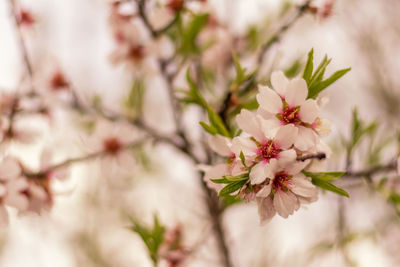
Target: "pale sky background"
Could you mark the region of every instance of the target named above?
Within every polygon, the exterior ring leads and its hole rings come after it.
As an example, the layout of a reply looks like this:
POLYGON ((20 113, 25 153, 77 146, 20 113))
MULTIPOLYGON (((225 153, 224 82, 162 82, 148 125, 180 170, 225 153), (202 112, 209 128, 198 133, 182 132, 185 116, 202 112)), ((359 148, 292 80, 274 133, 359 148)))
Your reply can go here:
MULTIPOLYGON (((81 165, 73 168, 71 179, 60 187, 69 192, 58 197, 53 211, 43 218, 36 216, 13 218, 9 232, 2 234, 6 241, 0 260, 0 267, 69 267, 82 266, 76 259, 76 246, 71 242, 71 233, 83 228, 90 230, 101 240, 104 257, 116 258, 112 267, 137 266, 151 266, 140 239, 135 235, 125 230, 119 219, 118 211, 113 212, 113 202, 120 203, 146 221, 150 221, 154 211, 158 211, 163 221, 170 226, 180 220, 189 232, 188 243, 193 244, 208 231, 204 218, 204 207, 198 196, 202 194, 197 182, 193 179, 195 172, 189 161, 173 152, 169 147, 156 147, 156 170, 149 174, 144 174, 132 185, 131 190, 118 194, 118 187, 100 204, 105 211, 103 217, 88 210, 87 198, 92 194, 103 194, 96 184, 100 180, 98 169, 91 165, 87 169, 81 165), (179 195, 170 193, 180 187, 179 195), (102 232, 96 234, 99 227, 102 232)), ((106 104, 111 106, 118 103, 129 85, 129 77, 122 67, 113 67, 109 62, 109 55, 114 46, 107 20, 108 13, 107 2, 102 0, 24 0, 23 4, 38 16, 38 22, 33 31, 25 33, 30 52, 45 50, 50 56, 30 54, 36 67, 50 64, 56 57, 60 64, 82 95, 102 94, 106 104)), ((339 2, 331 19, 321 22, 310 16, 304 17, 284 38, 277 51, 282 59, 282 65, 307 52, 313 46, 318 62, 326 52, 333 59, 329 71, 351 66, 353 70, 327 91, 330 101, 322 114, 334 123, 330 140, 338 139, 339 134, 347 134, 351 111, 354 106, 358 106, 363 118, 372 119, 380 116, 379 109, 370 93, 365 93, 366 68, 358 53, 358 49, 347 28, 363 21, 376 20, 377 24, 386 17, 373 1, 349 1, 343 0, 339 2), (364 4, 361 10, 350 12, 349 8, 360 7, 360 3, 364 4)), ((286 220, 276 216, 266 227, 260 227, 255 204, 243 204, 229 208, 224 217, 235 266, 262 266, 262 257, 267 256, 275 266, 345 266, 337 252, 328 254, 312 262, 307 262, 307 251, 320 237, 334 238, 336 224, 337 196, 329 193, 320 195, 320 200, 297 212, 286 220)), ((7 1, 0 1, 0 88, 12 89, 19 85, 22 64, 7 1)), ((274 15, 280 0, 214 0, 221 14, 232 27, 240 31, 245 23, 256 22, 261 16, 274 15), (228 8, 224 7, 224 2, 230 3, 228 8)), ((369 194, 364 190, 354 191, 348 203, 347 214, 351 229, 371 231, 389 208, 379 196, 369 194)), ((383 247, 384 240, 367 238, 353 243, 350 248, 352 257, 361 267, 399 266, 383 247)), ((68 129, 68 120, 63 127, 48 132, 37 145, 28 148, 18 147, 12 149, 33 165, 37 164, 41 146, 56 143, 50 136, 58 136, 68 129)), ((56 158, 60 160, 79 151, 79 138, 70 133, 61 146, 57 147, 56 158)), ((189 266, 219 266, 206 245, 189 266)), ((170 127, 171 120, 168 114, 153 118, 155 123, 166 129, 170 127)), ((156 103, 163 97, 162 92, 150 89, 149 98, 156 103)), ((396 42, 392 40, 388 45, 395 46, 396 42)), ((159 81, 155 80, 153 86, 158 87, 159 81)), ((341 168, 340 164, 331 168, 341 168)))

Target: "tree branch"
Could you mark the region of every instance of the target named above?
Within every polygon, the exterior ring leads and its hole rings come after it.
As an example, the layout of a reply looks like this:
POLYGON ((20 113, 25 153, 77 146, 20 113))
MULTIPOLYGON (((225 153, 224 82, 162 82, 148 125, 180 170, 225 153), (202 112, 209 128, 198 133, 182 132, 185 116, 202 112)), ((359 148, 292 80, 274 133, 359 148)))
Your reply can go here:
MULTIPOLYGON (((73 158, 68 159, 61 162, 53 165, 45 169, 35 173, 34 172, 24 171, 24 175, 29 178, 44 178, 48 173, 64 167, 66 167, 73 164, 87 161, 100 157, 107 155, 109 152, 105 150, 95 152, 91 153, 84 156, 73 158)), ((147 139, 148 138, 144 138, 130 143, 124 144, 121 148, 121 150, 126 150, 134 148, 144 143, 147 139)))
POLYGON ((386 172, 395 171, 397 167, 397 162, 394 160, 391 161, 391 162, 385 165, 379 165, 365 170, 357 171, 350 171, 345 174, 346 177, 351 178, 370 177, 379 173, 386 172))
POLYGON ((257 60, 258 66, 259 66, 263 63, 264 57, 267 52, 272 46, 274 44, 280 40, 282 35, 306 12, 311 0, 307 0, 302 5, 298 6, 296 15, 286 23, 278 29, 278 31, 262 46, 259 54, 257 60))
POLYGON ((297 157, 296 160, 299 161, 303 161, 303 162, 309 159, 316 159, 321 160, 326 159, 326 154, 322 152, 315 154, 311 154, 297 157))

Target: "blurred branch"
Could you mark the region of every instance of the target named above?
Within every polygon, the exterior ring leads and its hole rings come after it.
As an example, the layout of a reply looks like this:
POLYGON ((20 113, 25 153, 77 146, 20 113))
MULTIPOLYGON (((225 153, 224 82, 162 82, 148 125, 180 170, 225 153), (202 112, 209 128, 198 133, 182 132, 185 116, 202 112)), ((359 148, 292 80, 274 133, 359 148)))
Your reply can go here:
POLYGON ((276 33, 263 45, 257 59, 257 62, 259 66, 263 64, 264 57, 267 52, 272 46, 274 44, 280 41, 280 40, 282 36, 289 28, 295 24, 295 22, 305 14, 308 8, 311 1, 312 0, 308 0, 303 3, 304 4, 298 6, 296 15, 291 18, 291 19, 278 29, 276 33))
MULTIPOLYGON (((25 171, 24 174, 26 177, 35 178, 43 178, 49 173, 58 169, 69 166, 76 163, 84 162, 100 157, 107 155, 109 152, 105 150, 100 151, 88 154, 84 156, 73 158, 68 159, 61 162, 53 165, 39 172, 35 173, 25 171)), ((130 143, 124 144, 122 145, 121 150, 126 150, 134 148, 143 144, 147 139, 148 138, 144 138, 130 143)))
MULTIPOLYGON (((231 265, 229 253, 225 238, 221 221, 221 216, 222 212, 219 206, 219 201, 214 192, 209 189, 203 179, 201 179, 202 188, 207 197, 206 201, 209 214, 211 218, 218 245, 224 261, 224 266, 229 267, 233 266, 231 265)), ((160 59, 158 60, 161 73, 165 80, 169 96, 170 103, 174 118, 178 135, 184 141, 184 145, 180 147, 181 151, 191 157, 197 164, 199 161, 190 149, 191 145, 184 132, 181 125, 180 126, 182 111, 180 108, 178 99, 174 96, 173 83, 174 76, 177 72, 173 75, 168 74, 167 67, 171 61, 165 62, 160 59)), ((143 22, 153 37, 155 38, 165 30, 156 31, 149 22, 145 10, 145 6, 146 0, 138 0, 138 6, 139 14, 143 22)), ((200 171, 200 177, 203 175, 200 171)))
POLYGON ((385 165, 379 165, 365 170, 357 171, 351 171, 347 172, 344 176, 350 178, 370 177, 376 174, 389 171, 395 171, 397 167, 397 164, 395 160, 394 160, 389 163, 385 165))
POLYGON ((179 12, 177 12, 176 16, 167 24, 163 27, 159 29, 154 29, 154 28, 151 24, 146 14, 146 0, 138 0, 137 3, 139 15, 147 29, 148 29, 153 38, 156 38, 167 31, 170 28, 174 25, 177 21, 179 17, 179 12))
POLYGON ((17 16, 18 12, 18 11, 16 7, 16 1, 14 0, 9 0, 9 2, 11 10, 11 14, 15 24, 17 37, 19 42, 20 50, 21 51, 25 67, 30 81, 31 89, 33 92, 33 68, 28 55, 27 49, 23 35, 21 31, 21 27, 20 22, 17 16))

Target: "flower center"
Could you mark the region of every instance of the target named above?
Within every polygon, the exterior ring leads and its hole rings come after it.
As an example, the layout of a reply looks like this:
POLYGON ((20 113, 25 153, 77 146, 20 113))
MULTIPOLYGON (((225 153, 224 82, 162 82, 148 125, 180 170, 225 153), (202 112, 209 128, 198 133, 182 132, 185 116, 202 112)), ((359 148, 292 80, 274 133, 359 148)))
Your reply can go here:
POLYGON ((276 173, 272 184, 273 188, 277 191, 281 190, 287 192, 292 184, 291 181, 292 176, 290 175, 289 175, 283 171, 282 172, 276 173))
POLYGON ((143 46, 139 45, 134 45, 136 46, 131 46, 130 50, 129 51, 129 55, 128 53, 129 58, 130 58, 135 61, 140 61, 144 56, 144 50, 143 46))
POLYGON ((280 119, 282 124, 300 124, 301 122, 299 114, 300 107, 299 106, 295 107, 290 107, 286 105, 281 112, 277 114, 278 119, 280 119))
POLYGON ((104 149, 107 153, 115 155, 116 154, 119 152, 122 146, 121 142, 115 137, 111 137, 106 139, 105 138, 103 145, 104 149))
POLYGON ((259 146, 257 152, 260 158, 267 162, 269 162, 269 160, 273 158, 277 158, 279 153, 282 151, 273 141, 274 140, 268 140, 268 141, 264 143, 259 146))
POLYGON ((174 12, 178 12, 183 8, 184 4, 184 0, 170 0, 168 4, 168 7, 174 12))
POLYGON ((56 91, 59 90, 65 89, 69 85, 67 80, 65 78, 63 74, 59 71, 57 71, 53 76, 50 82, 51 86, 52 89, 56 91))

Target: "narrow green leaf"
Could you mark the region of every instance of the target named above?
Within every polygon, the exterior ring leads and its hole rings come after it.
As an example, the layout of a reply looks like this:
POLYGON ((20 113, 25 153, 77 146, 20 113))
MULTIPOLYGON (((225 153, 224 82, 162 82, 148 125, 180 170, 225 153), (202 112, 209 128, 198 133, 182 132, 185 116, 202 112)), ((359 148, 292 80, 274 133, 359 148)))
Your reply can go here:
POLYGON ((304 71, 303 75, 303 79, 307 82, 307 85, 309 85, 311 78, 313 70, 313 54, 314 52, 313 47, 308 54, 308 57, 306 65, 304 71))
POLYGON ((332 84, 343 76, 349 71, 352 69, 350 68, 346 68, 348 69, 344 69, 337 71, 324 81, 318 83, 314 83, 314 85, 309 88, 309 93, 308 98, 316 98, 320 92, 321 92, 326 88, 332 84))
POLYGON ((325 181, 334 180, 339 178, 343 176, 346 172, 316 172, 316 173, 304 171, 302 173, 305 175, 314 179, 317 179, 325 181))
POLYGON ((241 174, 236 176, 226 175, 225 175, 222 177, 226 179, 230 182, 245 181, 247 181, 249 177, 249 173, 243 173, 245 174, 241 174))
POLYGON ((223 184, 227 184, 231 182, 227 179, 225 178, 220 178, 218 179, 210 179, 212 182, 221 184, 221 183, 223 184))
POLYGON ((246 164, 245 156, 244 155, 242 151, 241 151, 239 156, 241 160, 243 166, 248 170, 249 170, 248 166, 246 164))
POLYGON ((204 122, 199 122, 199 123, 203 128, 205 130, 209 133, 213 135, 217 134, 218 132, 218 130, 214 128, 215 127, 209 125, 204 122))
POLYGON ((225 196, 230 194, 242 188, 243 186, 246 182, 246 180, 244 180, 242 181, 232 182, 228 184, 220 191, 218 195, 221 197, 221 196, 225 196))
POLYGON ((322 180, 314 178, 312 178, 312 183, 317 186, 321 188, 332 192, 343 196, 349 197, 349 194, 344 190, 338 187, 327 181, 322 180))

